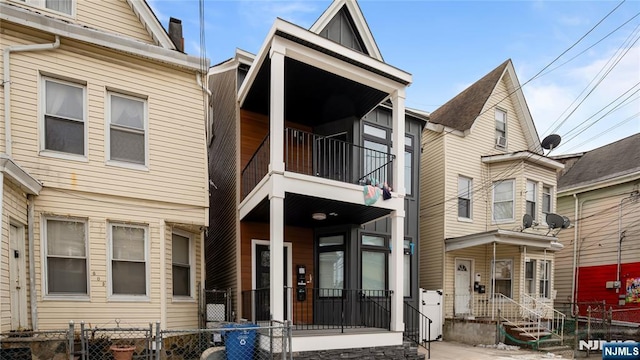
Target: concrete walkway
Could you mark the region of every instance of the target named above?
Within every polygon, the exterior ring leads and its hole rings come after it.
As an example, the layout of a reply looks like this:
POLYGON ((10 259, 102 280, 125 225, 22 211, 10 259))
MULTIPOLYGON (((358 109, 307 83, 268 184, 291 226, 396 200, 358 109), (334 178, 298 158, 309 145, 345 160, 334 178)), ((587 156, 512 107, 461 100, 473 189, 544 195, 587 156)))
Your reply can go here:
MULTIPOLYGON (((528 360, 551 359, 570 359, 573 357, 565 357, 556 354, 540 352, 524 349, 517 349, 511 346, 490 347, 474 346, 455 342, 441 341, 431 342, 431 359, 434 360, 528 360)), ((427 354, 427 351, 421 347, 419 349, 420 353, 427 354)))

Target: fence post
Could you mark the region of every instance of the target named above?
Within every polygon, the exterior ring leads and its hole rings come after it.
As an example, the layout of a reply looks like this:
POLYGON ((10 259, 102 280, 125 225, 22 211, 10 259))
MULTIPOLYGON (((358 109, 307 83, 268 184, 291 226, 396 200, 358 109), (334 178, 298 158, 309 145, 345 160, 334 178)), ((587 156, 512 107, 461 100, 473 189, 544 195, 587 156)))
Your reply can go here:
POLYGON ((290 360, 293 360, 292 341, 292 321, 288 320, 290 321, 287 321, 287 338, 288 336, 287 346, 290 360))
POLYGON ((155 355, 156 360, 161 360, 162 340, 162 334, 160 328, 160 323, 158 320, 156 323, 155 345, 155 351, 156 357, 155 355))
POLYGON ((74 323, 71 319, 71 321, 69 321, 68 334, 68 340, 69 360, 73 360, 74 352, 74 323))
POLYGON ((85 349, 89 348, 88 347, 88 339, 85 338, 85 325, 84 321, 81 321, 80 328, 81 357, 82 359, 86 359, 85 353, 85 349))
MULTIPOLYGON (((586 339, 588 343, 590 339, 591 327, 591 306, 588 306, 587 311, 587 330, 586 339)), ((588 346, 587 349, 587 358, 590 354, 590 350, 588 346)))

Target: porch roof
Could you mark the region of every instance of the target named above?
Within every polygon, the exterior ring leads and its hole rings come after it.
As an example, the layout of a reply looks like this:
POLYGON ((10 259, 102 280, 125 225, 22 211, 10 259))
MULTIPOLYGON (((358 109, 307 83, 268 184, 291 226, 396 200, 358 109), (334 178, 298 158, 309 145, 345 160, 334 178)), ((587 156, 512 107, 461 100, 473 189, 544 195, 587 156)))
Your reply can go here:
POLYGON ((468 235, 452 238, 445 239, 445 251, 452 251, 477 246, 495 243, 496 244, 504 244, 530 247, 555 251, 561 250, 564 246, 558 242, 556 236, 543 235, 527 232, 514 231, 498 229, 496 230, 468 235))

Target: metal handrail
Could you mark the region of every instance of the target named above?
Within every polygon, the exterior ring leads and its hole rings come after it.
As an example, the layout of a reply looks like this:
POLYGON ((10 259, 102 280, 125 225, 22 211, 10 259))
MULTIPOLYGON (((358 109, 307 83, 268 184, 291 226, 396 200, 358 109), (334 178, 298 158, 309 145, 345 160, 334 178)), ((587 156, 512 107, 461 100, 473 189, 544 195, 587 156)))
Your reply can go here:
POLYGON ((500 319, 512 327, 517 329, 532 336, 536 341, 540 339, 539 333, 531 333, 525 328, 521 326, 523 322, 536 324, 537 328, 540 329, 542 324, 541 322, 541 318, 538 313, 508 297, 500 293, 495 293, 493 300, 498 307, 498 314, 500 319))
POLYGON ((546 315, 550 312, 552 314, 550 328, 551 332, 555 333, 561 336, 561 340, 563 341, 564 328, 566 317, 566 315, 544 302, 539 299, 523 293, 523 298, 531 303, 535 305, 535 309, 542 309, 542 314, 540 314, 541 318, 548 319, 546 315))
POLYGON ((433 322, 431 319, 422 313, 416 308, 406 301, 404 303, 405 320, 408 312, 409 321, 407 325, 405 326, 404 337, 418 345, 424 347, 427 351, 427 358, 430 359, 431 341, 431 326, 433 322), (426 338, 421 338, 422 329, 426 328, 426 338), (417 329, 413 321, 417 316, 418 320, 417 329))

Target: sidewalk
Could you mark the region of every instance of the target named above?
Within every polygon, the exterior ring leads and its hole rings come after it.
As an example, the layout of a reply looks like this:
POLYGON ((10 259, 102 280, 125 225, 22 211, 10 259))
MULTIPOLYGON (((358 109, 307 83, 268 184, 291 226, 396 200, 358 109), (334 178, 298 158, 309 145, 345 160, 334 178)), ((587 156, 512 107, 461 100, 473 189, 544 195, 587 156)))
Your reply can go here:
MULTIPOLYGON (((571 359, 571 357, 565 357, 550 353, 539 352, 526 349, 521 349, 515 350, 515 347, 505 346, 502 348, 475 346, 454 342, 441 341, 431 342, 431 359, 434 360, 528 360, 551 359, 571 359)), ((421 347, 419 349, 420 353, 427 354, 427 350, 421 347)))

